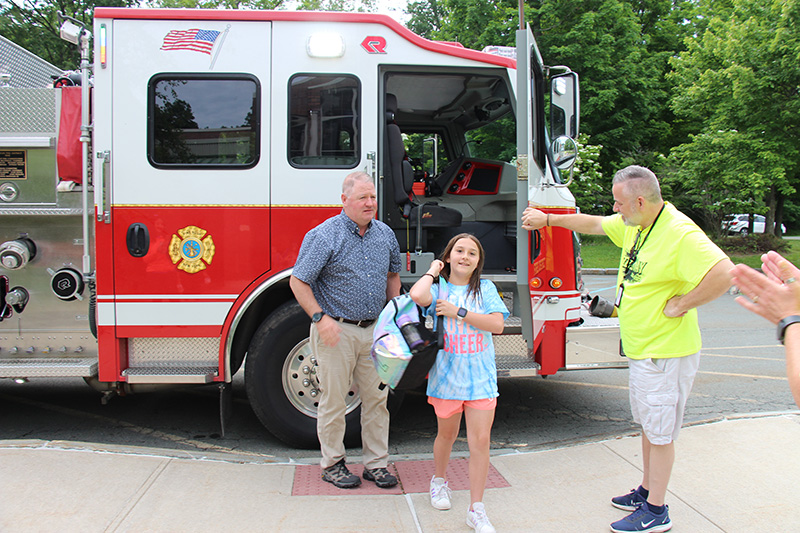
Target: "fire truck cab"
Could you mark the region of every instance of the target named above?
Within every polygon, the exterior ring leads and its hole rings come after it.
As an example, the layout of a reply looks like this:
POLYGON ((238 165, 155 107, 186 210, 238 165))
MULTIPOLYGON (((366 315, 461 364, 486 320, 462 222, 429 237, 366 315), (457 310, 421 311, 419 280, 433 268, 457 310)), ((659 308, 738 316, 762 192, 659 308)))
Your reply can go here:
MULTIPOLYGON (((500 376, 548 375, 567 368, 620 366, 617 322, 599 322, 584 311, 578 239, 569 231, 555 227, 529 233, 520 229, 520 214, 529 204, 557 214, 576 211, 565 177, 576 157, 579 105, 578 76, 565 67, 545 68, 529 30, 518 30, 517 49, 471 50, 457 44, 427 41, 383 15, 343 13, 97 8, 93 30, 92 79, 91 122, 84 127, 85 182, 36 207, 23 194, 1 205, 0 257, 30 245, 36 248, 22 264, 0 261, 6 303, 16 284, 28 293, 27 306, 5 305, 0 330, 0 377, 25 378, 53 374, 54 359, 62 375, 81 375, 100 389, 123 394, 156 384, 219 384, 223 398, 229 398, 232 376, 243 366, 247 396, 256 415, 275 436, 294 446, 316 447, 316 362, 307 340, 310 322, 287 285, 305 232, 340 211, 341 182, 346 174, 360 169, 373 177, 379 197, 379 217, 395 231, 403 256, 402 282, 410 287, 454 235, 466 231, 477 235, 486 249, 485 277, 495 282, 512 312, 503 335, 494 336, 500 376), (64 337, 80 333, 82 350, 77 353, 64 337), (80 209, 77 195, 89 190, 94 201, 80 209), (96 320, 96 344, 89 332, 89 319, 96 320), (60 296, 58 274, 67 281, 60 296), (89 248, 81 258, 79 242, 89 248)), ((358 436, 359 395, 354 386, 348 408, 348 440, 358 436)), ((35 180, 57 186, 57 175, 5 181, 23 190, 35 180)))

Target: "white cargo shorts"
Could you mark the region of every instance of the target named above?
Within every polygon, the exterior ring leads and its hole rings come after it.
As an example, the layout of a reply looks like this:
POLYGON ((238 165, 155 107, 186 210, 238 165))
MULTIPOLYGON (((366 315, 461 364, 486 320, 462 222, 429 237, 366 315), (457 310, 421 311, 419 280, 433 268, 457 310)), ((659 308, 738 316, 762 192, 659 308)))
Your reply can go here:
POLYGON ((648 440, 655 445, 666 445, 677 439, 683 421, 685 405, 691 390, 699 366, 700 352, 686 356, 674 358, 651 358, 639 360, 629 359, 629 392, 632 416, 635 422, 641 425, 648 440))

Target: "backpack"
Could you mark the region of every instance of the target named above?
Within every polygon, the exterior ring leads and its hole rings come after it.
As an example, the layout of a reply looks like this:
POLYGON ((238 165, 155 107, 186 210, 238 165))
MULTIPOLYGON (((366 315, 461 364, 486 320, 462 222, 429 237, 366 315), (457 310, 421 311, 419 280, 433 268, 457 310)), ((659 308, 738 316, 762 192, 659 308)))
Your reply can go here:
POLYGON ((435 361, 439 350, 444 346, 443 335, 443 317, 439 316, 435 322, 434 332, 426 328, 423 311, 411 298, 409 294, 402 294, 389 301, 378 317, 373 333, 373 342, 371 354, 376 370, 382 382, 381 389, 387 385, 394 390, 404 390, 415 389, 423 383, 435 361))

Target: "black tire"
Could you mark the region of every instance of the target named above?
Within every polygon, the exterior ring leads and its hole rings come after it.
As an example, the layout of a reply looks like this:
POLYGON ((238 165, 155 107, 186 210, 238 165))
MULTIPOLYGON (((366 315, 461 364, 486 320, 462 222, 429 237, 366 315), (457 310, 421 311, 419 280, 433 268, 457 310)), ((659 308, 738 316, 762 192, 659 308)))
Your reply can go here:
MULTIPOLYGON (((249 401, 254 412, 263 425, 277 438, 292 447, 312 449, 319 447, 316 426, 316 366, 308 339, 310 319, 296 302, 292 301, 282 305, 267 317, 257 330, 251 341, 245 363, 245 386, 249 401)), ((356 386, 350 391, 346 420, 345 443, 348 447, 360 446, 360 399, 356 386)))
POLYGON ((740 236, 745 237, 749 234, 748 228, 743 228, 740 232, 740 236))

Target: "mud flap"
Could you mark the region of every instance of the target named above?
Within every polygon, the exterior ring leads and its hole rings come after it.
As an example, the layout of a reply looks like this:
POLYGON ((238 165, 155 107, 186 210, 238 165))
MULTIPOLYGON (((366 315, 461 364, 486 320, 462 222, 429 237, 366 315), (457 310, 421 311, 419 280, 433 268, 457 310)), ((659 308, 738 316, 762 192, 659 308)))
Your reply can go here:
POLYGON ((226 428, 229 424, 232 417, 233 406, 232 387, 232 383, 222 383, 219 385, 220 397, 220 421, 221 437, 225 439, 226 433, 226 428))

